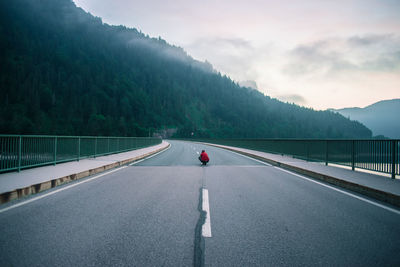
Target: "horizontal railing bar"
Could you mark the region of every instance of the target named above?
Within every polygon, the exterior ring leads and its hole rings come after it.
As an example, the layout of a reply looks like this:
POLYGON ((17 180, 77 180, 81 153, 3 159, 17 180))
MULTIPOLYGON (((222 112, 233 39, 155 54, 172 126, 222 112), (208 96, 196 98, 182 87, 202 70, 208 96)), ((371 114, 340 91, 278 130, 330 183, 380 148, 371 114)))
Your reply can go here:
POLYGON ((106 138, 117 139, 141 139, 158 138, 156 137, 128 137, 108 136, 73 136, 53 135, 21 135, 9 134, 11 135, 5 134, 0 134, 0 137, 30 137, 49 138, 55 138, 53 137, 62 138, 101 138, 108 139, 106 138))

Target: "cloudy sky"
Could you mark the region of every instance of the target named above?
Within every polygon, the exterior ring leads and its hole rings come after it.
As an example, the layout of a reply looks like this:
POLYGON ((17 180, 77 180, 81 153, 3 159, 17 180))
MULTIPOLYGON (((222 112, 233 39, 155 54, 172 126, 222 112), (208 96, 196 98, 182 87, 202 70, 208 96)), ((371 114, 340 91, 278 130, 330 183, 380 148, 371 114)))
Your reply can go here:
POLYGON ((317 109, 352 107, 356 106, 363 107, 383 99, 400 98, 400 0, 283 0, 276 1, 268 0, 149 0, 145 1, 125 0, 73 0, 77 5, 109 24, 133 27, 152 37, 161 37, 171 44, 183 47, 193 58, 203 61, 207 60, 220 72, 229 76, 236 81, 254 81, 260 91, 270 96, 286 101, 317 109))

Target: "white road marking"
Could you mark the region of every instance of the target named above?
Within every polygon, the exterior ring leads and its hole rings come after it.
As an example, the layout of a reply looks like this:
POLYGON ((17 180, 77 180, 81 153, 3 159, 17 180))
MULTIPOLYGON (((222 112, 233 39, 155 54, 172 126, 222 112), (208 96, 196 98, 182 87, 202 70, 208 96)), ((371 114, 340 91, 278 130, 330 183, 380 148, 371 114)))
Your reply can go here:
POLYGON ((170 143, 170 146, 166 148, 166 149, 159 152, 143 159, 136 161, 128 165, 130 166, 134 165, 143 161, 151 158, 157 155, 162 153, 163 152, 167 151, 172 145, 170 143))
POLYGON ((202 236, 205 237, 212 237, 211 232, 210 214, 209 203, 208 190, 203 188, 202 191, 202 210, 206 212, 206 217, 205 222, 202 227, 202 236))
POLYGON ((84 183, 86 183, 93 180, 101 177, 115 172, 123 169, 127 167, 128 166, 124 166, 119 168, 118 168, 105 173, 100 174, 93 177, 80 182, 75 183, 53 191, 30 199, 19 203, 0 210, 0 213, 22 206, 27 204, 41 199, 59 192, 66 190, 84 183))
POLYGON ((265 165, 268 166, 272 166, 271 164, 264 162, 260 160, 258 160, 254 158, 244 155, 240 153, 229 150, 227 150, 233 153, 241 156, 255 161, 265 165))
POLYGON ((275 168, 282 171, 301 178, 306 180, 320 185, 331 189, 349 196, 365 202, 373 205, 387 210, 397 214, 400 215, 400 211, 375 202, 370 200, 353 194, 334 187, 320 182, 314 180, 306 177, 278 167, 273 167, 275 168))

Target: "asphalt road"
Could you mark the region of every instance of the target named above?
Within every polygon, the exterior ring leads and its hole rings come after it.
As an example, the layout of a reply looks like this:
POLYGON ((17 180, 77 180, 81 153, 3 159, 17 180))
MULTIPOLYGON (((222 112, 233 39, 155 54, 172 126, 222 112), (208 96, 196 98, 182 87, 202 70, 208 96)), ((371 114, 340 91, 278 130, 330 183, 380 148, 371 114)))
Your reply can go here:
MULTIPOLYGON (((400 266, 400 215, 390 211, 301 178, 281 170, 225 150, 192 143, 172 141, 170 149, 154 157, 91 180, 70 188, 64 187, 54 189, 38 195, 45 197, 21 206, 2 212, 0 206, 0 266, 191 266, 195 265, 221 266, 400 266), (208 189, 212 237, 201 237, 201 225, 204 221, 201 205, 203 188, 208 189), (203 168, 196 157, 204 147, 212 160, 203 168)), ((37 195, 27 199, 36 199, 37 195)))

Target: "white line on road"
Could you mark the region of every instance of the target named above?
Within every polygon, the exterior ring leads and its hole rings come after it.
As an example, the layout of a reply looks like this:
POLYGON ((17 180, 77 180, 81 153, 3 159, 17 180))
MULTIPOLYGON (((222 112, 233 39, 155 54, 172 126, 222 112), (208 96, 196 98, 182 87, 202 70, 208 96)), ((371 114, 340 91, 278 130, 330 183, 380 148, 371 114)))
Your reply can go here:
POLYGON ((359 196, 353 194, 334 187, 320 182, 314 180, 306 177, 278 167, 273 167, 275 168, 282 171, 301 178, 306 180, 320 185, 331 189, 349 196, 368 203, 387 210, 397 214, 400 215, 400 211, 375 202, 359 196))
POLYGON ((62 188, 44 194, 30 199, 19 203, 0 210, 0 213, 16 208, 46 197, 54 194, 71 188, 90 181, 115 172, 123 169, 127 167, 128 166, 125 166, 118 168, 102 174, 97 175, 93 177, 80 182, 77 182, 71 185, 66 186, 62 188))
POLYGON ((172 145, 170 143, 170 146, 163 150, 157 153, 145 158, 134 162, 128 165, 130 166, 134 165, 143 161, 151 158, 157 155, 162 153, 163 152, 167 151, 172 145))
POLYGON ((205 222, 202 227, 202 236, 205 237, 211 237, 211 231, 210 214, 209 203, 208 190, 206 189, 202 189, 202 210, 206 212, 206 217, 205 222))
POLYGON ((271 164, 264 162, 260 160, 258 160, 254 158, 244 155, 240 153, 229 150, 227 150, 233 153, 241 156, 252 160, 260 163, 267 166, 272 166, 271 164))

